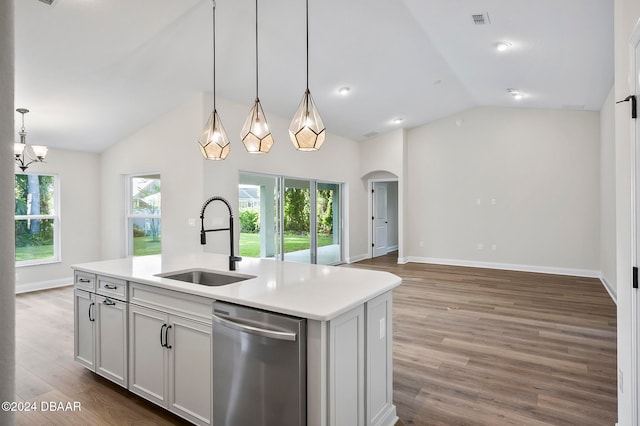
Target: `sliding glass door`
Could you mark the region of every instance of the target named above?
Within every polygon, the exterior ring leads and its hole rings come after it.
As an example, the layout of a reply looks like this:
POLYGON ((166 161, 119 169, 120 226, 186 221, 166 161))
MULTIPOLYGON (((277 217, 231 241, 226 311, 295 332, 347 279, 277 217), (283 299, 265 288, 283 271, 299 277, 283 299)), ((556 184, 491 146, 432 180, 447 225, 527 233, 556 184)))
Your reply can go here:
POLYGON ((240 256, 271 258, 303 263, 336 264, 342 263, 341 223, 341 184, 305 179, 265 175, 241 172, 239 186, 240 256))
POLYGON ((273 176, 241 173, 239 182, 239 215, 240 231, 239 254, 246 257, 280 258, 281 249, 279 188, 281 179, 273 176))
POLYGON ((340 184, 332 183, 317 182, 316 195, 316 210, 317 260, 315 263, 322 264, 335 264, 342 263, 341 234, 341 201, 340 184))
POLYGON ((283 231, 282 252, 284 255, 284 260, 305 263, 314 263, 311 248, 315 246, 312 241, 313 234, 311 224, 311 199, 313 194, 311 189, 313 182, 306 180, 284 178, 284 196, 282 200, 283 220, 283 231))

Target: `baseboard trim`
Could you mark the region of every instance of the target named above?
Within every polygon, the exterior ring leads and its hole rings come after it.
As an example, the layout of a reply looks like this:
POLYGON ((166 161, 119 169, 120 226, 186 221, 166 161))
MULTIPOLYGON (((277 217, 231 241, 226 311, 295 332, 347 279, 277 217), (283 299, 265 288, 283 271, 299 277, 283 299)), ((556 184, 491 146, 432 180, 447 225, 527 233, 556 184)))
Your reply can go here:
POLYGON ((542 273, 559 275, 576 276, 592 278, 600 278, 600 271, 566 268, 548 267, 544 266, 498 263, 478 261, 471 261, 455 259, 433 258, 411 256, 407 256, 407 262, 436 264, 454 266, 470 267, 528 272, 542 273))
POLYGON ((369 258, 369 255, 367 254, 361 254, 356 256, 350 257, 346 259, 346 263, 350 264, 353 263, 369 258))
POLYGON ((615 304, 617 305, 617 293, 616 291, 610 284, 602 274, 600 274, 599 279, 615 304))
POLYGON ((408 257, 398 257, 397 263, 400 264, 405 264, 409 262, 409 261, 408 257))
POLYGON ((391 246, 387 247, 387 254, 398 250, 398 245, 393 245, 395 246, 391 246))
POLYGON ((20 284, 16 283, 16 294, 18 294, 36 291, 50 289, 67 286, 73 285, 73 279, 70 277, 61 279, 44 281, 29 283, 20 284))

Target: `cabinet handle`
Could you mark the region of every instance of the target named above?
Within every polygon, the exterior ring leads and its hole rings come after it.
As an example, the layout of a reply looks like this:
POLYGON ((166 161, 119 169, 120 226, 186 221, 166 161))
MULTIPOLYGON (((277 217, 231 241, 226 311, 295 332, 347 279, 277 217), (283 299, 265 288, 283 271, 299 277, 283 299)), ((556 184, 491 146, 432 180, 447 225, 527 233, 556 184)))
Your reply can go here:
POLYGON ((95 304, 94 302, 91 302, 89 306, 88 313, 89 320, 92 322, 96 320, 95 319, 92 314, 93 308, 95 304))
POLYGON ((116 303, 107 298, 103 302, 103 304, 110 306, 115 306, 116 304, 116 303))
POLYGON ((83 278, 79 278, 78 281, 82 283, 89 283, 92 281, 89 279, 83 278))
POLYGON ((160 339, 161 347, 166 347, 166 343, 163 340, 163 332, 167 326, 167 324, 163 324, 161 328, 160 335, 160 339))
POLYGON ((171 349, 172 347, 172 346, 168 344, 168 333, 170 328, 171 330, 172 326, 173 325, 168 325, 166 329, 165 330, 165 346, 167 349, 171 349))
POLYGON ((103 286, 107 289, 111 290, 115 290, 119 287, 116 285, 105 284, 107 285, 103 286))

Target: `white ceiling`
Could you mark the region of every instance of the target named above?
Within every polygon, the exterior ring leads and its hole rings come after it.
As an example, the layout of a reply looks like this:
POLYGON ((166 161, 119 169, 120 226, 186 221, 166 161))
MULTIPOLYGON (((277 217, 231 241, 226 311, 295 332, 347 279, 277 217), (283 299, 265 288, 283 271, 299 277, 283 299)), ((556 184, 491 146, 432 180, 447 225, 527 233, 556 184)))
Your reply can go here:
MULTIPOLYGON (((328 131, 359 140, 366 140, 365 134, 387 132, 399 126, 412 127, 479 105, 599 110, 613 82, 613 0, 310 0, 310 88, 328 131), (471 14, 489 13, 490 24, 474 25, 471 14), (513 48, 503 53, 494 49, 497 41, 510 41, 513 48), (515 101, 505 89, 514 87, 526 96, 520 101, 515 101), (352 88, 348 96, 340 96, 336 90, 344 85, 352 88), (404 118, 401 124, 390 123, 396 117, 404 118)), ((16 2, 16 106, 32 110, 26 117, 27 143, 99 152, 149 123, 199 91, 211 91, 211 0, 56 0, 52 7, 36 0, 20 0, 16 2)), ((266 115, 293 116, 305 88, 304 0, 260 0, 260 96, 266 115)), ((254 0, 217 0, 217 95, 251 106, 255 95, 254 30, 254 0)), ((232 136, 241 130, 226 129, 232 136)), ((16 131, 20 119, 16 112, 16 131)))

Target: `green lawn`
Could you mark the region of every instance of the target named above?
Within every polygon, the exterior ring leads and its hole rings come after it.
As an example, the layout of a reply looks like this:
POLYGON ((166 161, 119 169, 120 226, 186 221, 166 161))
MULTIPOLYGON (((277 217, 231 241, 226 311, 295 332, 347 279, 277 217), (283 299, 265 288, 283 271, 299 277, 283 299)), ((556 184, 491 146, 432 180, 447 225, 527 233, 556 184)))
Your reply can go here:
MULTIPOLYGON (((260 234, 244 233, 240 233, 240 238, 239 243, 240 247, 239 252, 240 256, 253 257, 260 257, 260 234)), ((293 252, 300 250, 309 249, 310 243, 310 236, 291 234, 287 233, 284 237, 284 247, 285 253, 293 252)), ((318 246, 324 246, 333 244, 333 240, 332 236, 318 236, 318 246)))
POLYGON ((134 256, 140 256, 157 254, 161 254, 161 238, 159 235, 156 241, 153 241, 152 237, 148 236, 141 237, 134 237, 134 256))
POLYGON ((54 249, 53 245, 44 245, 42 246, 36 246, 16 247, 15 260, 18 261, 24 261, 31 260, 52 258, 54 255, 54 249))

